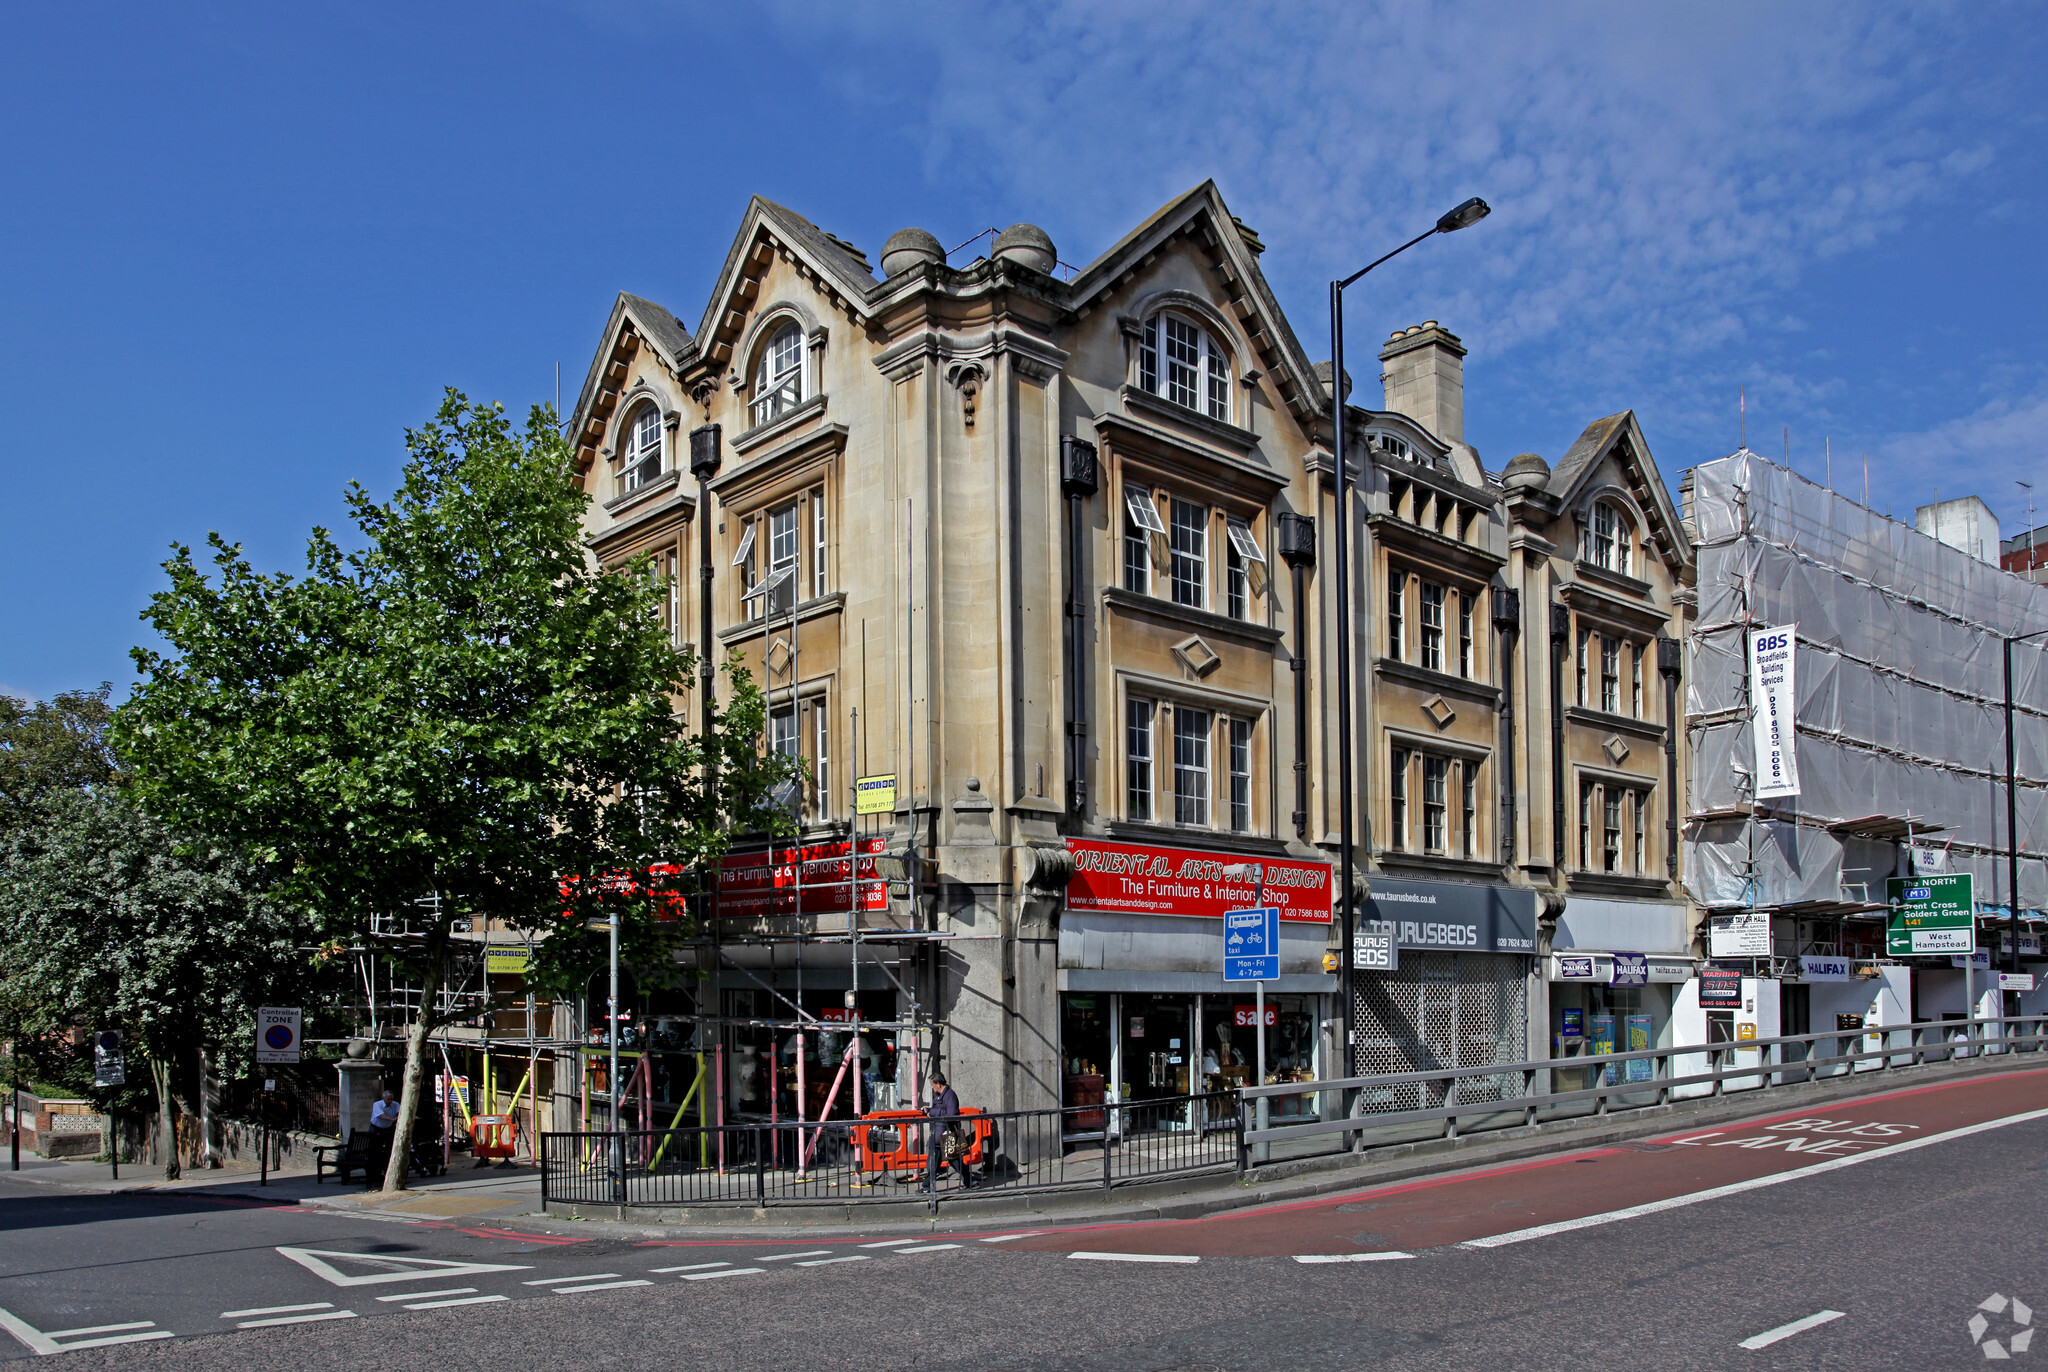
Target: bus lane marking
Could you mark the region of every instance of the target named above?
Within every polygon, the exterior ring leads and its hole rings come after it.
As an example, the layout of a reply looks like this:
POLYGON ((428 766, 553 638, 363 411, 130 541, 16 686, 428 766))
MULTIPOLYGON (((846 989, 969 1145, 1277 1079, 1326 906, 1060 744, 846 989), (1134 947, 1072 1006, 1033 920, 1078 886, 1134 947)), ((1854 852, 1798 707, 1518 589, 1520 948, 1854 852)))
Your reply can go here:
POLYGON ((2011 1125, 2048 1118, 2048 1109, 2037 1109, 1914 1139, 1902 1141, 1845 1156, 1835 1156, 1807 1166, 1790 1168, 1755 1178, 1615 1210, 1461 1242, 1457 1247, 1487 1249, 1518 1243, 1663 1212, 1826 1173, 1880 1158, 1887 1158, 2011 1125))

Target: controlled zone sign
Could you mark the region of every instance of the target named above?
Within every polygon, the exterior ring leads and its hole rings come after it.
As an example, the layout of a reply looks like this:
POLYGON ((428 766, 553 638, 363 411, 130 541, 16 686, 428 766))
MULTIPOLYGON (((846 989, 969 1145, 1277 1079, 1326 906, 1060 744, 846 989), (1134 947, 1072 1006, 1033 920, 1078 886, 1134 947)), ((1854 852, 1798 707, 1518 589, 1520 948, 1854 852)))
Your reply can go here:
POLYGON ((257 1012, 255 1030, 255 1061, 260 1064, 295 1063, 300 1062, 301 1009, 294 1007, 261 1007, 257 1012))
POLYGON ((1973 876, 1967 873, 1894 878, 1887 880, 1887 903, 1891 909, 1887 924, 1886 951, 1888 956, 1967 954, 1975 950, 1973 876))
POLYGON ((1225 913, 1224 963, 1223 974, 1226 982, 1277 980, 1279 975, 1279 909, 1275 907, 1231 910, 1225 913))

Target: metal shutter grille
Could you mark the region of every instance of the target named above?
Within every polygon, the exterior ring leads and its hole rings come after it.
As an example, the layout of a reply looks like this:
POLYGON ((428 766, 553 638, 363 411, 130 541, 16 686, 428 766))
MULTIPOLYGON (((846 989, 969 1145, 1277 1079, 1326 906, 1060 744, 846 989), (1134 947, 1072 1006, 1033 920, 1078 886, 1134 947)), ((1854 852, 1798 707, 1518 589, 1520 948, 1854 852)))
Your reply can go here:
MULTIPOLYGON (((1354 985, 1357 1042, 1354 1072, 1358 1075, 1422 1071, 1445 1067, 1477 1067, 1524 1060, 1526 1044, 1527 998, 1524 957, 1502 954, 1465 954, 1404 951, 1398 972, 1359 974, 1354 985)), ((1444 1103, 1442 1084, 1406 1083, 1364 1091, 1357 1107, 1361 1114, 1431 1107, 1444 1103)), ((1465 1079, 1458 1088, 1461 1102, 1510 1098, 1521 1094, 1519 1073, 1498 1077, 1465 1079)))

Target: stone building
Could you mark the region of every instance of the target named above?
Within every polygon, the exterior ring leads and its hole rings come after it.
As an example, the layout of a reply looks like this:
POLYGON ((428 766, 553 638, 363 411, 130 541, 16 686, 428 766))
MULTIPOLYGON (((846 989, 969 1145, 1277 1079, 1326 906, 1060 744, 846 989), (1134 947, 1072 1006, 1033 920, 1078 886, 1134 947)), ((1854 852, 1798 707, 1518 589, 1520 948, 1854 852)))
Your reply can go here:
MULTIPOLYGON (((1266 984, 1268 1073, 1285 1080, 1341 1073, 1335 953, 1331 530, 1335 510, 1327 389, 1264 282, 1259 239, 1206 183, 1165 206, 1082 269, 1067 268, 1042 230, 1017 224, 960 267, 921 229, 891 236, 878 260, 775 203, 752 201, 694 332, 652 301, 620 295, 570 420, 594 554, 609 565, 641 558, 666 584, 675 641, 736 656, 771 695, 764 745, 809 763, 800 846, 739 845, 688 965, 635 991, 643 1032, 696 1019, 728 1115, 792 1108, 768 1088, 767 1062, 805 1063, 804 1112, 822 1109, 856 1014, 865 1099, 890 1104, 939 1062, 967 1102, 1008 1109, 1180 1096, 1246 1081, 1254 1023, 1249 989, 1222 982, 1225 909, 1280 906, 1279 975, 1266 984)), ((1385 409, 1355 408, 1354 609, 1360 874, 1405 951, 1398 971, 1358 974, 1358 1067, 1515 1059, 1546 1047, 1548 945, 1608 953, 1657 949, 1684 930, 1670 864, 1674 765, 1663 639, 1675 636, 1689 551, 1633 417, 1599 420, 1554 469, 1526 453, 1494 477, 1463 439, 1462 344, 1433 322, 1397 333, 1385 347, 1385 409)))

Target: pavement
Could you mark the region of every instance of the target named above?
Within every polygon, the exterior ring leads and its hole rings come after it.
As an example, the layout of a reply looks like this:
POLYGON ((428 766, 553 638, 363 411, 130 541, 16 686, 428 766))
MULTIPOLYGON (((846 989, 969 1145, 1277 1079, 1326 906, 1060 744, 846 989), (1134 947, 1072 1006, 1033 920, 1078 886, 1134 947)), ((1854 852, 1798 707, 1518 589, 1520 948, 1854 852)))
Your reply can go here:
MULTIPOLYGON (((0 1173, 0 1357, 59 1356, 104 1367, 374 1369, 481 1363, 513 1368, 586 1360, 616 1367, 771 1368, 815 1362, 985 1372, 1251 1372, 1255 1369, 1573 1369, 1618 1363, 1656 1368, 1953 1368, 2031 1357, 2036 1308, 2048 1309, 2048 1068, 1906 1085, 1820 1108, 1770 1109, 1636 1139, 1209 1216, 904 1233, 635 1235, 631 1226, 559 1223, 550 1235, 483 1219, 399 1214, 399 1207, 323 1204, 189 1187, 89 1191, 0 1173)), ((480 1172, 418 1199, 490 1199, 480 1172)))

